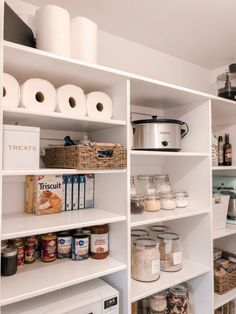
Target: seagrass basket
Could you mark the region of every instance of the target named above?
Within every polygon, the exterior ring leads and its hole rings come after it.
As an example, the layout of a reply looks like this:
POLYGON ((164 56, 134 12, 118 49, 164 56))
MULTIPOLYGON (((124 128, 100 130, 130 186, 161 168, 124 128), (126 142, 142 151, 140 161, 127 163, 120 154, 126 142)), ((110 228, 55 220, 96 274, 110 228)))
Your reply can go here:
POLYGON ((88 145, 59 146, 52 146, 45 149, 45 153, 42 157, 46 167, 53 168, 68 168, 84 170, 95 169, 119 169, 126 168, 127 164, 127 152, 125 148, 119 144, 105 143, 99 143, 93 142, 88 145))

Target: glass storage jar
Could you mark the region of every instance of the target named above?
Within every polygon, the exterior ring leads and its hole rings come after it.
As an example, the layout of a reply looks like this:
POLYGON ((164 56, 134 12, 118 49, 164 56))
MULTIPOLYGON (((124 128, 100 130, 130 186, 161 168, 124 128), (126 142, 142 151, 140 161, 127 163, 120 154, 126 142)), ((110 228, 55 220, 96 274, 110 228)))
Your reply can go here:
POLYGON ((145 237, 145 238, 149 236, 149 231, 144 229, 132 229, 131 232, 131 241, 132 243, 137 239, 141 237, 145 237))
POLYGON ((136 177, 132 176, 130 178, 130 195, 133 196, 137 194, 135 184, 135 178, 136 177))
POLYGON ((160 210, 161 206, 160 195, 158 194, 147 194, 145 195, 144 196, 144 210, 147 211, 152 212, 160 210))
POLYGON ((162 225, 153 225, 149 227, 150 233, 150 235, 153 239, 157 240, 157 237, 159 233, 161 233, 168 232, 169 228, 169 227, 162 225))
POLYGON ((141 214, 144 210, 144 199, 142 195, 135 195, 131 197, 131 214, 141 214))
POLYGON ((131 266, 131 274, 132 278, 139 281, 148 282, 154 281, 159 279, 160 275, 160 256, 158 247, 158 243, 154 240, 150 238, 140 238, 135 240, 133 244, 134 244, 134 250, 133 248, 131 259, 132 259, 131 266))
POLYGON ((189 300, 188 289, 185 284, 181 284, 170 288, 169 291, 167 298, 167 303, 168 313, 171 314, 181 313, 182 314, 189 314, 189 309, 190 311, 189 304, 189 300))
POLYGON ((156 194, 157 192, 156 193, 156 188, 154 182, 154 177, 150 175, 139 175, 138 178, 138 180, 144 181, 143 193, 149 195, 156 194))
POLYGON ((149 297, 145 297, 147 298, 144 298, 138 301, 138 314, 149 314, 149 297))
POLYGON ((171 272, 180 271, 182 268, 182 253, 180 241, 180 238, 178 234, 169 232, 165 232, 167 233, 159 233, 157 237, 159 241, 160 259, 161 270, 167 272, 171 272))
POLYGON ((154 182, 155 188, 157 193, 164 193, 171 192, 171 187, 169 179, 169 175, 154 175, 153 178, 154 178, 154 182))
POLYGON ((189 204, 189 196, 187 192, 185 191, 180 191, 182 192, 178 192, 174 193, 176 194, 176 207, 180 208, 187 207, 189 204))
POLYGON ((171 192, 167 193, 165 193, 161 194, 161 209, 166 210, 174 210, 176 207, 176 194, 171 192))
POLYGON ((154 312, 152 313, 158 313, 156 314, 162 313, 166 313, 167 306, 166 291, 162 291, 162 292, 157 293, 153 295, 151 295, 150 300, 150 310, 154 312))

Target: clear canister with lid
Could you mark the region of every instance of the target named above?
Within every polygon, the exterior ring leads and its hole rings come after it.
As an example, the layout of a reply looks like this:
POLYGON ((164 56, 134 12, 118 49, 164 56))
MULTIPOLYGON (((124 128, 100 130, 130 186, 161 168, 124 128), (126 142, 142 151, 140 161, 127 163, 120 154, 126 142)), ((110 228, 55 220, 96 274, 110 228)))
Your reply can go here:
POLYGON ((160 210, 161 206, 161 199, 159 194, 147 194, 145 195, 144 196, 144 210, 147 211, 152 212, 160 210))
POLYGON ((144 200, 143 196, 139 194, 140 195, 135 195, 131 197, 131 214, 139 214, 143 213, 144 209, 144 200))
POLYGON ((159 313, 166 313, 167 305, 167 295, 166 291, 164 291, 151 295, 150 300, 150 310, 154 312, 151 313, 161 314, 159 313))
POLYGON ((157 193, 154 181, 154 179, 153 175, 139 175, 138 178, 138 180, 144 181, 143 192, 145 194, 150 195, 155 194, 157 193))
POLYGON ((149 236, 149 231, 144 229, 132 229, 131 232, 131 240, 132 244, 136 239, 143 237, 145 237, 145 238, 149 236))
POLYGON ((159 241, 160 259, 160 266, 162 271, 169 272, 173 272, 180 271, 182 268, 182 251, 180 242, 180 238, 178 234, 170 232, 165 232, 167 233, 159 233, 157 237, 159 241))
POLYGON ((182 284, 178 285, 177 285, 170 288, 169 291, 167 298, 167 303, 168 313, 171 314, 181 313, 182 314, 189 314, 190 307, 189 306, 189 298, 188 289, 186 285, 182 284))
POLYGON ((157 240, 157 238, 158 234, 166 232, 168 232, 169 228, 169 227, 162 225, 153 225, 149 227, 150 232, 150 236, 154 239, 157 240))
POLYGON ((161 194, 161 209, 166 210, 174 210, 176 207, 176 194, 172 192, 167 192, 169 193, 165 193, 161 194))
POLYGON ((131 274, 132 278, 139 281, 148 282, 154 281, 159 279, 160 275, 160 256, 158 247, 158 243, 153 239, 149 238, 139 238, 133 242, 134 247, 132 251, 131 274))
POLYGON ((187 192, 185 191, 182 191, 174 193, 176 194, 176 207, 183 208, 183 207, 187 207, 189 204, 189 196, 187 192))
POLYGON ((171 192, 171 187, 169 177, 169 175, 154 175, 153 178, 154 178, 154 182, 155 188, 157 193, 164 193, 171 192))
POLYGON ((137 194, 136 188, 135 185, 135 178, 136 177, 132 176, 130 178, 130 195, 133 196, 137 194))

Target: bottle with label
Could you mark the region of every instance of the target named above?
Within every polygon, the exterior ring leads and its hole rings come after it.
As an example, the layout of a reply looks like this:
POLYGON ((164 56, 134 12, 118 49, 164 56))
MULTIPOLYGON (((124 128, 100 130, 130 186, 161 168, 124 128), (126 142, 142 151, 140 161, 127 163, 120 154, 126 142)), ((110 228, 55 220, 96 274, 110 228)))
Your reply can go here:
POLYGON ((217 166, 218 164, 218 141, 215 135, 213 133, 212 136, 212 166, 217 166))
POLYGON ((223 138, 224 137, 220 136, 218 138, 218 166, 223 166, 224 162, 224 157, 223 142, 223 138))
POLYGON ((232 146, 229 141, 229 134, 225 134, 225 142, 223 146, 224 158, 224 166, 231 166, 232 164, 232 146))

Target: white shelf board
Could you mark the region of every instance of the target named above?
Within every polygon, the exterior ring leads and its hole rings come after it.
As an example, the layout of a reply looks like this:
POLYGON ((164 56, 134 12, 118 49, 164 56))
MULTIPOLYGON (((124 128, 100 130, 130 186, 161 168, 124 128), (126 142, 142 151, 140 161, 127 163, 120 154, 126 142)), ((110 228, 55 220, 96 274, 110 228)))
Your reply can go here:
POLYGON ((49 113, 45 112, 36 112, 29 110, 25 108, 16 108, 12 109, 8 108, 3 108, 3 119, 5 124, 15 124, 16 122, 21 125, 34 126, 46 129, 51 128, 49 129, 62 130, 88 132, 120 126, 126 125, 126 121, 109 119, 98 120, 93 118, 87 117, 76 118, 76 117, 68 114, 64 114, 56 112, 49 113))
POLYGON ((113 223, 127 220, 126 219, 126 216, 121 215, 110 212, 104 210, 93 208, 89 208, 87 209, 76 210, 70 211, 66 211, 56 214, 38 216, 33 214, 21 213, 18 212, 14 213, 9 213, 3 214, 2 225, 2 232, 1 239, 8 239, 21 237, 33 235, 66 230, 78 228, 100 224, 113 223))
POLYGON ((235 299, 236 299, 236 288, 233 289, 226 293, 222 295, 220 295, 216 293, 214 295, 214 309, 216 309, 229 302, 235 299))
POLYGON ((110 169, 98 170, 94 169, 86 170, 73 169, 59 168, 41 168, 39 169, 33 169, 7 170, 3 170, 2 173, 3 176, 12 176, 33 175, 54 175, 67 174, 67 175, 71 174, 71 175, 92 173, 97 174, 111 174, 122 173, 126 173, 127 169, 110 169))
POLYGON ((131 157, 139 156, 158 157, 156 156, 165 157, 208 157, 209 155, 209 153, 201 152, 182 152, 184 151, 177 152, 159 151, 153 151, 135 150, 131 150, 130 155, 131 153, 131 157))
POLYGON ((228 171, 232 170, 236 170, 236 166, 216 166, 212 167, 212 170, 215 171, 223 171, 227 170, 228 171))
POLYGON ((217 239, 225 237, 236 234, 236 225, 230 224, 226 224, 226 228, 225 229, 221 229, 214 233, 213 234, 213 239, 217 239))
POLYGON ((132 214, 131 217, 131 227, 136 227, 144 225, 157 223, 167 221, 179 219, 183 218, 188 217, 196 216, 209 213, 209 209, 200 209, 185 207, 187 208, 177 208, 174 210, 162 210, 155 212, 147 212, 145 211, 141 214, 136 214, 138 215, 132 214))
POLYGON ((161 272, 160 280, 152 282, 141 282, 131 279, 131 301, 134 302, 166 289, 170 287, 183 282, 194 278, 204 274, 210 271, 210 269, 203 265, 191 262, 187 260, 183 260, 183 267, 181 271, 177 272, 161 272))
POLYGON ((126 265, 111 257, 100 260, 89 259, 81 261, 73 261, 70 259, 59 260, 49 263, 44 263, 40 261, 36 262, 33 264, 24 265, 19 269, 15 275, 8 277, 1 277, 1 290, 2 294, 1 299, 1 305, 6 305, 40 295, 66 287, 82 282, 120 271, 126 269, 126 265))

